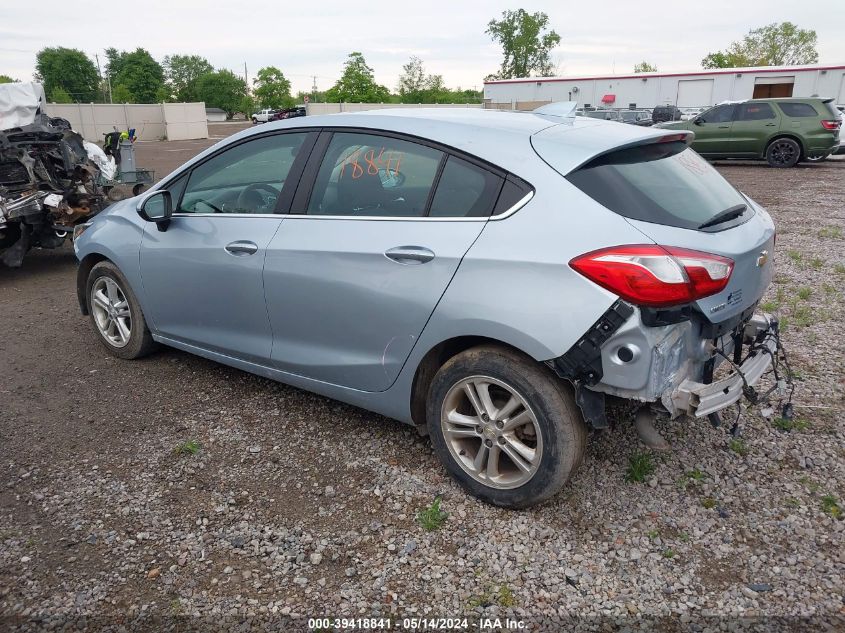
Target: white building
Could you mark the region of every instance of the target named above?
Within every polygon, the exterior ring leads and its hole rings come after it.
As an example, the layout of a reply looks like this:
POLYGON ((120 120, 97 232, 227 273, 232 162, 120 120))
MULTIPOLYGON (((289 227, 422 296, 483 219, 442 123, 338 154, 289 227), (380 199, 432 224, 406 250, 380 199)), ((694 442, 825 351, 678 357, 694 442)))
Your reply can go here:
POLYGON ((628 108, 632 105, 649 108, 659 105, 672 104, 682 108, 710 106, 726 100, 775 97, 811 97, 834 98, 837 104, 845 104, 845 65, 813 65, 807 66, 765 67, 724 69, 683 73, 648 73, 583 77, 564 77, 532 78, 486 81, 484 85, 484 98, 494 104, 526 102, 575 101, 581 106, 628 108))

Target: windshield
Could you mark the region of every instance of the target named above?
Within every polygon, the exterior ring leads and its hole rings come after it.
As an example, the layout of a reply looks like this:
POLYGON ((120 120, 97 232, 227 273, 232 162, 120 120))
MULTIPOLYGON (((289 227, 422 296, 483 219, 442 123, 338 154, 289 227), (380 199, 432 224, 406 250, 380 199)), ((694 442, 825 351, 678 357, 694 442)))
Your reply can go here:
POLYGON ((744 197, 709 164, 682 141, 657 143, 621 150, 600 156, 567 176, 570 182, 602 205, 625 217, 665 225, 694 229, 703 225, 725 210, 746 203, 744 197))
POLYGON ((586 113, 586 116, 592 118, 607 120, 613 119, 613 113, 608 111, 591 111, 586 113))

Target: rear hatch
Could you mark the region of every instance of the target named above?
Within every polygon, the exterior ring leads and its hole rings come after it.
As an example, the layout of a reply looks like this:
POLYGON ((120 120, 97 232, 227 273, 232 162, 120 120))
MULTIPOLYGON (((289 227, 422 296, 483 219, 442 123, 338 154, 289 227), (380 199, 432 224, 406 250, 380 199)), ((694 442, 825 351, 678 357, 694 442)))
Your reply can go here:
MULTIPOLYGON (((687 146, 692 136, 651 129, 633 140, 628 132, 618 145, 588 156, 579 164, 573 164, 570 153, 561 151, 560 141, 571 147, 582 135, 589 138, 591 130, 586 127, 563 135, 551 128, 535 135, 531 140, 537 153, 576 187, 607 208, 623 217, 643 234, 643 242, 710 253, 729 258, 735 263, 728 283, 721 292, 697 300, 694 304, 707 320, 718 323, 732 319, 755 305, 763 295, 773 276, 774 225, 766 211, 735 189, 708 163, 687 146)), ((642 129, 625 126, 625 130, 637 131, 642 129)))

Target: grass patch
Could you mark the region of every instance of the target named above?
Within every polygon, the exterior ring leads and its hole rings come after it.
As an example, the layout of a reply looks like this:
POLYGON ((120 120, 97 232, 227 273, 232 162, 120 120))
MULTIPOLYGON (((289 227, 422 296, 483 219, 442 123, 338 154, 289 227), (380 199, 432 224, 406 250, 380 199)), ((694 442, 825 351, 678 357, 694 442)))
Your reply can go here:
POLYGON ((768 301, 761 304, 761 309, 765 312, 771 313, 777 311, 779 304, 775 301, 768 301))
POLYGON ((673 549, 670 548, 665 550, 662 554, 664 558, 671 559, 675 557, 676 553, 673 549))
POLYGON ((200 445, 197 440, 191 439, 176 446, 172 452, 176 455, 194 455, 198 453, 200 449, 200 445))
POLYGON ((513 608, 516 604, 516 600, 514 595, 510 588, 506 585, 499 586, 498 595, 498 603, 501 607, 508 608, 513 608))
POLYGON ((834 265, 834 272, 839 275, 844 276, 845 276, 845 265, 838 263, 834 265))
POLYGON ((681 532, 678 536, 678 538, 681 542, 686 543, 690 541, 690 536, 689 534, 685 532, 681 532))
POLYGON ((730 450, 737 454, 741 456, 745 456, 749 454, 750 450, 746 443, 744 439, 740 438, 734 438, 730 440, 729 446, 730 450))
POLYGON ((825 260, 815 257, 810 260, 810 266, 812 269, 817 271, 822 269, 825 263, 825 260))
POLYGON ((842 229, 838 227, 828 226, 821 229, 818 234, 820 238, 842 239, 843 235, 842 229))
POLYGON ((806 486, 811 493, 815 493, 819 490, 820 486, 817 482, 815 482, 806 476, 801 476, 798 481, 803 485, 806 486))
POLYGON ((842 518, 842 511, 836 499, 833 495, 827 494, 822 499, 822 508, 825 513, 836 519, 842 518))
POLYGON ((805 301, 811 297, 812 293, 812 288, 805 286, 803 286, 798 289, 797 295, 799 299, 805 301))
POLYGON ((715 499, 711 497, 704 497, 701 502, 702 506, 706 509, 713 509, 717 504, 715 499))
POLYGON ((801 431, 807 430, 809 427, 809 422, 803 418, 796 418, 792 419, 779 417, 772 421, 772 425, 777 429, 782 431, 789 432, 794 430, 801 431))
POLYGON ((643 483, 655 471, 655 466, 652 458, 649 453, 641 452, 637 452, 629 457, 629 463, 626 472, 626 480, 632 482, 643 483))
POLYGON ((650 530, 650 531, 646 533, 650 540, 654 540, 658 538, 660 534, 658 530, 650 530))
POLYGON ((512 590, 506 585, 500 585, 494 593, 493 587, 487 587, 480 595, 471 597, 467 603, 468 609, 473 609, 481 607, 487 607, 496 604, 504 608, 511 608, 516 606, 517 602, 512 590))
POLYGON ((685 476, 688 480, 696 481, 698 482, 703 481, 706 477, 706 473, 697 468, 686 473, 685 476))
POLYGON ((438 495, 429 506, 420 510, 417 514, 416 520, 421 527, 426 531, 434 531, 440 529, 449 515, 441 509, 441 499, 438 495))
POLYGON ((792 262, 796 263, 800 263, 802 260, 802 253, 796 250, 787 250, 787 256, 792 262))
POLYGON ((784 505, 787 507, 792 508, 796 508, 800 507, 800 503, 799 500, 793 497, 789 497, 784 500, 784 505))
POLYGON ((803 305, 795 307, 792 311, 791 317, 794 324, 799 327, 807 327, 815 320, 812 308, 809 306, 803 305))

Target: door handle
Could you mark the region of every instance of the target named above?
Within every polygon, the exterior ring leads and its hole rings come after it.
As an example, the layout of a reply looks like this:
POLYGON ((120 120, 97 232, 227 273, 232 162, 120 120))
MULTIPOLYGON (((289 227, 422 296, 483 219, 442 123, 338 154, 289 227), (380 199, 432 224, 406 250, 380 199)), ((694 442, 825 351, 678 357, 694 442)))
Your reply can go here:
POLYGON ((399 246, 387 250, 384 254, 389 259, 403 265, 414 265, 426 263, 434 259, 435 253, 428 248, 417 246, 399 246))
POLYGON ((720 130, 721 129, 728 129, 731 127, 729 126, 718 126, 720 130))
POLYGON ((240 256, 244 256, 253 254, 257 252, 258 247, 255 243, 248 241, 235 241, 225 246, 226 251, 233 255, 240 256))
POLYGON ((776 125, 775 123, 768 123, 764 125, 767 127, 772 127, 776 125))

